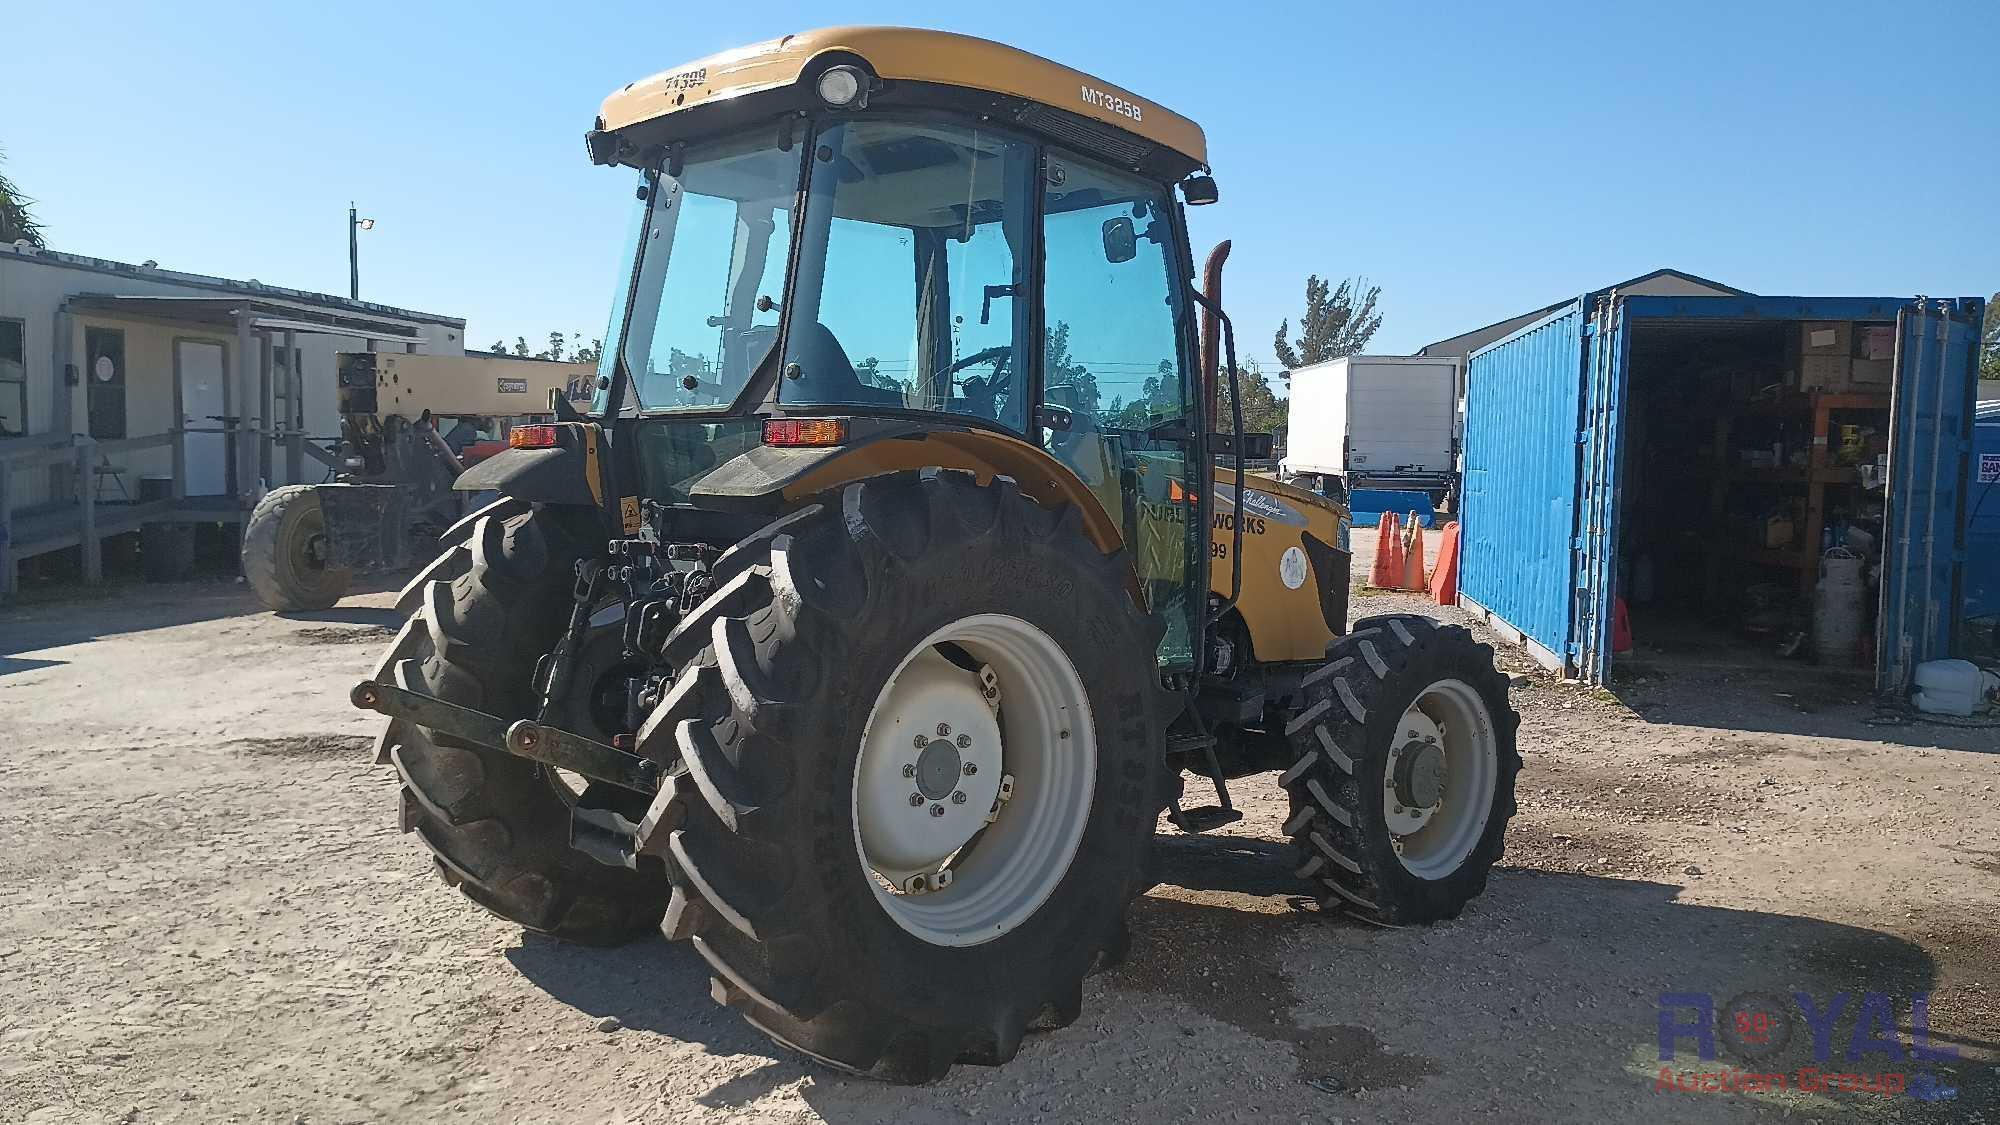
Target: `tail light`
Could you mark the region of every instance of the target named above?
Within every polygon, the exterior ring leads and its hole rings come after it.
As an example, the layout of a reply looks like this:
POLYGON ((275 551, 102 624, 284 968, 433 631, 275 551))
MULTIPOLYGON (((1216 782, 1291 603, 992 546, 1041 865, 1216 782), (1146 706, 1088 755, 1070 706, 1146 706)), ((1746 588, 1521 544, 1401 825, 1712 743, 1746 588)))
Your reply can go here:
POLYGON ((508 442, 510 447, 516 449, 537 449, 554 448, 559 445, 559 430, 555 425, 541 424, 516 426, 510 431, 508 442))
POLYGON ((763 440, 766 445, 788 447, 834 446, 844 443, 847 437, 847 423, 845 419, 767 419, 763 425, 763 440))

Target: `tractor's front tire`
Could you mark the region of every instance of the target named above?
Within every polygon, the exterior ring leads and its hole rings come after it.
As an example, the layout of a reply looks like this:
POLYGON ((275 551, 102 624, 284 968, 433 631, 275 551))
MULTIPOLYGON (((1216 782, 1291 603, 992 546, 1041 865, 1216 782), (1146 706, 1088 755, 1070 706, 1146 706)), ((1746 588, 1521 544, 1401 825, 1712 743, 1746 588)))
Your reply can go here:
POLYGON ((314 485, 289 485, 267 492, 253 510, 243 531, 240 553, 242 572, 254 594, 269 610, 284 612, 325 609, 335 604, 345 593, 351 581, 351 571, 327 565, 324 517, 314 485))
POLYGON ((1343 908, 1365 919, 1391 925, 1426 923, 1453 918, 1486 887, 1489 870, 1503 854, 1506 823, 1516 810, 1514 787, 1521 762, 1515 740, 1520 717, 1509 705, 1507 679, 1494 667, 1492 650, 1463 629, 1414 614, 1366 618, 1331 647, 1328 662, 1310 674, 1286 730, 1296 760, 1279 780, 1291 800, 1285 831, 1293 842, 1300 876, 1309 880, 1326 906, 1343 908))
POLYGON ((1026 1029, 1063 1026, 1078 1016, 1084 975, 1123 950, 1125 908, 1140 888, 1162 793, 1164 706, 1153 654, 1160 632, 1129 594, 1126 556, 1101 552, 1084 536, 1077 512, 1042 509, 1003 477, 982 487, 967 473, 929 471, 863 480, 743 541, 717 563, 718 589, 668 641, 668 657, 684 670, 640 735, 642 749, 676 747, 687 768, 677 783, 686 818, 669 839, 676 884, 666 922, 669 937, 688 937, 713 971, 713 994, 784 1045, 845 1070, 904 1084, 935 1080, 957 1062, 997 1065, 1013 1057, 1026 1029), (956 881, 911 895, 908 884, 945 873, 956 881))
MULTIPOLYGON (((578 800, 601 801, 634 817, 644 814, 646 797, 595 783, 579 794, 553 770, 528 760, 392 719, 382 738, 384 754, 400 778, 401 825, 427 846, 442 877, 476 904, 527 929, 583 944, 614 945, 656 931, 669 894, 665 873, 655 866, 639 871, 603 865, 570 846, 571 809, 578 800)), ((377 670, 386 682, 510 720, 532 717, 538 700, 530 684, 537 661, 562 637, 572 607, 573 564, 588 551, 584 529, 555 508, 528 512, 500 508, 478 518, 463 541, 446 544, 445 554, 418 578, 418 608, 377 670)), ((589 725, 586 678, 580 677, 558 725, 604 738, 589 725)))

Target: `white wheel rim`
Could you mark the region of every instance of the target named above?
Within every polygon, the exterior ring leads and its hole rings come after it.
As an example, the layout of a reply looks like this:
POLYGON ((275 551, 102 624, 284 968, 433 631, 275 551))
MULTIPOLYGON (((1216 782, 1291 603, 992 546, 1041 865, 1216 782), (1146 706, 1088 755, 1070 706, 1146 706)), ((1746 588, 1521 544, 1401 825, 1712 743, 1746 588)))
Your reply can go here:
POLYGON ((1093 802, 1097 750, 1090 706, 1081 678, 1061 646, 1036 626, 1010 615, 980 614, 958 620, 930 634, 902 660, 879 692, 863 731, 853 779, 851 812, 858 862, 885 912, 904 930, 934 945, 969 946, 996 939, 1030 918, 1058 888, 1080 845, 1093 802), (999 701, 996 715, 978 677, 939 654, 942 644, 954 645, 993 673, 999 701), (1004 782, 1012 796, 1000 801, 1004 782))
POLYGON ((1455 873, 1476 848, 1490 819, 1498 772, 1498 743, 1491 715, 1480 693, 1460 679, 1437 680, 1424 690, 1398 722, 1384 775, 1383 815, 1395 851, 1405 869, 1422 878, 1438 881, 1455 873), (1434 803, 1401 800, 1397 775, 1419 755, 1441 752, 1442 788, 1434 803), (1439 749, 1425 751, 1427 743, 1439 749))

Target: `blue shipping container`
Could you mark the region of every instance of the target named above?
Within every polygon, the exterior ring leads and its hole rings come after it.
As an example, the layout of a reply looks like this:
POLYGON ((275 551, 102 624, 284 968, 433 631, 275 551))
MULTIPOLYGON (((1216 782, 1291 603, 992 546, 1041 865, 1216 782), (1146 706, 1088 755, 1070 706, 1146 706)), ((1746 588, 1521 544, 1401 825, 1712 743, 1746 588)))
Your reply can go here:
POLYGON ((1989 630, 1996 641, 2000 641, 2000 400, 1980 404, 1975 424, 1969 499, 1970 516, 1968 520, 1963 618, 1989 630))
POLYGON ((1735 325, 1788 326, 1807 321, 1895 323, 1885 520, 1875 668, 1878 693, 1901 695, 1917 662, 1952 655, 1965 591, 1969 477, 1981 300, 1962 299, 1636 296, 1611 293, 1585 296, 1468 357, 1461 593, 1467 603, 1509 627, 1544 662, 1593 684, 1608 679, 1620 529, 1621 450, 1635 336, 1654 324, 1699 333, 1735 325))

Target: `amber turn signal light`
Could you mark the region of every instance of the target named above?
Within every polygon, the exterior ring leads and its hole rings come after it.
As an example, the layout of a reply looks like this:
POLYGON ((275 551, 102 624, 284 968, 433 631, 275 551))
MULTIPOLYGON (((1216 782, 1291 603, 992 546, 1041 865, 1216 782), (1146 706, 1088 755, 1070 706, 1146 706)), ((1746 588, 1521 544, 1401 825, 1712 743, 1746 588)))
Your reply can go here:
POLYGON ((847 424, 845 419, 769 419, 763 423, 763 441, 768 446, 829 446, 842 444, 847 438, 847 424))
POLYGON ((509 447, 516 449, 536 449, 553 448, 559 446, 559 432, 556 426, 545 424, 516 426, 509 432, 509 447))

